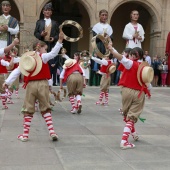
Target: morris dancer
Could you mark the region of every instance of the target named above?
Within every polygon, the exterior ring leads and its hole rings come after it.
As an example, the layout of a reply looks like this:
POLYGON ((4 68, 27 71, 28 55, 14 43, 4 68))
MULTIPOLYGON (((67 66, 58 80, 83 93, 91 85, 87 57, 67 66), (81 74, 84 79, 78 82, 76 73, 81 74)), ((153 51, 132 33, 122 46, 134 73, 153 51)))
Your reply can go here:
MULTIPOLYGON (((2 107, 3 105, 2 109, 8 109, 7 105, 6 104, 7 97, 6 94, 5 88, 2 88, 2 86, 5 80, 5 74, 7 74, 7 68, 5 68, 13 65, 13 58, 10 62, 10 63, 4 60, 4 57, 0 57, 0 92, 2 103, 2 107)), ((13 47, 19 43, 19 40, 16 38, 10 45, 4 48, 1 48, 0 51, 0 56, 5 55, 4 53, 8 53, 13 47)))
POLYGON ((113 64, 111 58, 112 60, 113 56, 111 53, 109 56, 102 59, 102 60, 97 58, 97 57, 92 56, 92 58, 91 59, 95 61, 97 63, 101 64, 101 67, 99 72, 97 73, 99 74, 103 75, 102 76, 100 83, 100 90, 99 101, 96 102, 96 105, 108 105, 109 95, 109 90, 111 78, 110 75, 112 73, 116 70, 115 64, 113 64), (105 96, 105 100, 106 101, 102 102, 104 96, 105 96))
POLYGON ((85 86, 85 75, 83 70, 80 65, 79 65, 75 59, 67 59, 65 62, 64 66, 63 64, 63 69, 60 75, 60 87, 62 90, 63 86, 62 84, 66 82, 67 83, 68 95, 70 99, 70 103, 71 103, 73 109, 72 112, 73 114, 77 113, 80 114, 81 112, 82 107, 81 98, 83 90, 83 86, 85 86), (77 104, 75 105, 74 101, 74 97, 76 98, 77 104))
MULTIPOLYGON (((14 48, 6 55, 6 59, 5 60, 9 62, 10 62, 11 59, 14 58, 13 60, 13 64, 12 67, 7 67, 8 73, 6 76, 6 78, 10 75, 11 71, 12 71, 16 68, 18 67, 20 58, 18 56, 17 58, 18 50, 16 47, 12 47, 14 48)), ((19 77, 11 84, 13 85, 8 86, 10 87, 6 89, 7 97, 8 95, 7 99, 7 103, 9 104, 13 104, 13 101, 11 99, 13 92, 15 89, 15 94, 18 99, 19 97, 18 98, 19 83, 19 77)))
POLYGON ((138 136, 135 129, 135 124, 138 120, 139 117, 143 110, 145 99, 145 95, 146 93, 149 97, 151 95, 150 94, 146 85, 146 83, 150 83, 152 81, 153 75, 153 69, 149 66, 147 62, 142 62, 141 64, 137 61, 139 60, 143 60, 143 53, 142 49, 138 48, 134 48, 130 53, 131 57, 131 59, 126 58, 125 56, 120 54, 110 45, 108 45, 108 47, 111 53, 123 64, 125 68, 123 72, 122 76, 119 82, 119 85, 122 86, 122 109, 124 117, 125 125, 120 146, 121 149, 126 149, 133 148, 136 146, 133 144, 128 142, 129 135, 132 134, 134 140, 138 140, 138 136))
POLYGON ((26 93, 23 107, 22 111, 24 115, 24 125, 23 134, 19 135, 18 136, 17 138, 23 142, 28 141, 29 132, 31 123, 35 110, 35 103, 38 98, 39 104, 39 106, 42 116, 46 122, 49 132, 50 136, 54 142, 55 141, 58 140, 58 136, 55 132, 54 130, 51 112, 51 109, 49 101, 49 90, 48 79, 50 79, 51 78, 48 64, 47 62, 58 54, 59 51, 62 46, 62 43, 64 36, 63 32, 60 32, 58 41, 52 50, 52 51, 47 53, 47 44, 41 41, 35 42, 34 47, 35 45, 37 50, 35 52, 31 51, 23 54, 23 55, 20 60, 19 67, 14 70, 6 80, 4 84, 4 86, 9 85, 22 73, 25 77, 24 76, 25 80, 24 88, 26 88, 26 93))

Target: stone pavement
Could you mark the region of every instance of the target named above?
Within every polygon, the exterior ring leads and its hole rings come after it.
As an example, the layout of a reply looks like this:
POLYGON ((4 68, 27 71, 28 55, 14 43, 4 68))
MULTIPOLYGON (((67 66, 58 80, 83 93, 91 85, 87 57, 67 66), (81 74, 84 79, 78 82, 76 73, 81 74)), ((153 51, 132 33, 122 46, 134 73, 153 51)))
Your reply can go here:
MULTIPOLYGON (((134 142, 137 148, 126 150, 121 150, 119 146, 122 134, 124 123, 118 109, 121 108, 121 97, 119 87, 110 87, 109 106, 97 106, 94 104, 98 98, 99 92, 99 87, 87 87, 84 91, 85 96, 82 100, 83 104, 83 110, 81 115, 74 115, 70 113, 70 104, 67 98, 62 102, 58 103, 54 106, 53 119, 55 129, 59 136, 59 141, 53 142, 50 140, 45 122, 39 113, 35 113, 30 130, 29 141, 24 143, 16 139, 17 135, 22 133, 22 125, 23 117, 20 113, 21 108, 24 97, 24 90, 20 88, 20 99, 15 99, 15 95, 13 98, 15 105, 9 105, 9 109, 5 111, 0 110, 0 170, 119 170, 170 170, 170 95, 170 88, 164 87, 153 88, 151 100, 146 99, 144 111, 141 117, 146 118, 145 124, 138 120, 136 128, 140 136, 140 141, 134 142)), ((59 87, 53 87, 56 92, 59 87)), ((132 137, 129 142, 133 142, 132 137)))

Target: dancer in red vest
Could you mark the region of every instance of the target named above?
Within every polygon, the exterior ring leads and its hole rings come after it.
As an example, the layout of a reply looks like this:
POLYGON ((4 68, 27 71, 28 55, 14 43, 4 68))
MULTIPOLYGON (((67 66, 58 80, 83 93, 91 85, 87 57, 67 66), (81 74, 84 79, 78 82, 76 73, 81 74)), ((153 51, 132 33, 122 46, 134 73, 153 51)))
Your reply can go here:
POLYGON ((122 63, 125 68, 124 68, 122 76, 119 82, 119 86, 122 86, 122 109, 124 117, 125 125, 120 146, 121 149, 126 149, 133 148, 136 146, 133 144, 128 142, 128 139, 130 134, 133 136, 134 140, 138 140, 138 136, 135 129, 135 124, 138 120, 139 117, 143 110, 145 99, 145 94, 149 95, 150 97, 150 93, 146 84, 151 82, 153 78, 153 70, 149 65, 147 62, 139 62, 140 60, 144 60, 143 55, 143 50, 138 47, 135 48, 131 50, 130 55, 131 60, 125 57, 125 56, 120 54, 110 45, 108 45, 108 48, 113 55, 122 63))
MULTIPOLYGON (((7 74, 7 68, 5 68, 13 65, 13 58, 10 62, 10 63, 7 61, 5 61, 4 57, 0 57, 0 95, 2 102, 2 109, 8 109, 7 105, 6 104, 7 97, 6 94, 5 88, 2 88, 2 86, 5 80, 5 74, 7 74)), ((19 43, 19 41, 16 37, 13 42, 8 46, 4 48, 1 48, 0 51, 0 56, 6 55, 4 54, 8 52, 13 48, 13 47, 19 43)))
MULTIPOLYGON (((13 65, 11 67, 7 67, 8 73, 7 73, 5 78, 7 79, 10 74, 14 69, 18 67, 20 58, 18 56, 17 58, 18 50, 16 47, 13 47, 12 51, 11 49, 9 53, 5 55, 5 60, 9 62, 10 62, 13 57, 13 65)), ((7 104, 11 104, 15 103, 11 100, 14 89, 15 91, 16 97, 18 98, 19 82, 19 76, 7 89, 6 87, 7 103, 7 104)))
POLYGON ((96 102, 96 105, 108 105, 109 95, 109 90, 111 78, 110 76, 111 72, 112 74, 116 69, 115 63, 114 65, 111 60, 113 57, 113 56, 111 53, 110 56, 106 57, 105 58, 101 60, 102 59, 97 58, 97 54, 96 57, 92 56, 91 59, 95 61, 96 63, 101 64, 100 71, 97 73, 99 74, 103 75, 102 76, 100 83, 100 90, 99 101, 96 102), (104 96, 105 96, 105 100, 106 101, 102 102, 104 96))
POLYGON ((64 66, 63 64, 63 69, 60 75, 60 87, 62 90, 63 86, 62 84, 66 82, 67 83, 68 95, 70 99, 71 97, 74 101, 74 96, 75 96, 77 103, 76 106, 73 100, 73 102, 70 101, 72 105, 73 110, 72 112, 73 114, 77 113, 80 114, 81 112, 82 107, 81 98, 83 90, 83 87, 86 86, 85 77, 84 71, 83 70, 79 64, 75 59, 70 59, 70 58, 66 60, 64 66))
POLYGON ((25 83, 23 87, 26 88, 26 93, 23 107, 22 111, 24 115, 24 125, 23 134, 19 135, 18 136, 17 138, 23 142, 28 141, 28 137, 31 123, 35 110, 35 103, 38 98, 39 104, 39 108, 41 112, 42 116, 45 120, 49 131, 50 136, 54 142, 55 141, 58 140, 58 136, 55 132, 54 130, 51 112, 51 109, 49 99, 49 88, 48 81, 51 77, 48 64, 48 61, 56 56, 62 46, 62 43, 64 36, 63 32, 60 32, 58 41, 52 50, 52 51, 47 53, 47 44, 41 41, 35 42, 34 47, 36 46, 37 51, 31 51, 24 53, 20 60, 19 65, 19 67, 14 70, 6 80, 4 84, 4 86, 9 85, 22 73, 25 77, 24 76, 25 83))

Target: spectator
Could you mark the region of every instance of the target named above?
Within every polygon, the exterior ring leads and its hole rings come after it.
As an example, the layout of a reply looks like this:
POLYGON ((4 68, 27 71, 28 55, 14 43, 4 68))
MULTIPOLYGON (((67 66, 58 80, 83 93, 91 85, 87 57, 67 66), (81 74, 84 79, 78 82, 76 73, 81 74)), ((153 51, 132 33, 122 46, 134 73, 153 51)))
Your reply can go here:
POLYGON ((151 57, 149 55, 148 51, 146 50, 144 54, 145 62, 146 60, 151 67, 151 57))
POLYGON ((157 54, 153 59, 152 66, 154 70, 154 75, 153 82, 153 86, 156 87, 158 86, 158 81, 160 73, 159 66, 160 64, 161 66, 161 62, 159 60, 157 54))
POLYGON ((168 68, 167 61, 166 62, 165 58, 162 59, 162 65, 161 76, 161 80, 162 84, 161 82, 163 88, 164 87, 166 86, 166 81, 168 72, 168 68))

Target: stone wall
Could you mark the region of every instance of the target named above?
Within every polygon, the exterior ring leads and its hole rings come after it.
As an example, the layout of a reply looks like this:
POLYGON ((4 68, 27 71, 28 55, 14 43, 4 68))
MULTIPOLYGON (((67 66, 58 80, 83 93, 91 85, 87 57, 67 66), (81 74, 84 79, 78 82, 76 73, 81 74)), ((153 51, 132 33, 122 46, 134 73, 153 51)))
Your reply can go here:
MULTIPOLYGON (((144 8, 149 12, 150 16, 150 28, 148 29, 150 32, 146 40, 145 38, 145 41, 147 41, 149 45, 147 45, 149 49, 151 55, 153 55, 157 54, 162 56, 164 54, 166 43, 166 38, 168 33, 170 29, 170 24, 169 20, 170 12, 170 4, 169 0, 135 0, 130 0, 126 1, 122 0, 77 0, 80 4, 84 6, 84 7, 87 12, 89 20, 89 25, 87 25, 87 27, 91 27, 96 23, 99 21, 98 14, 101 9, 105 9, 108 10, 109 14, 109 18, 108 22, 110 22, 112 17, 114 13, 120 6, 125 4, 126 3, 134 3, 144 8)), ((19 14, 18 18, 20 19, 20 23, 21 29, 28 29, 31 33, 32 39, 34 39, 33 33, 35 26, 36 21, 39 19, 41 11, 43 7, 50 0, 14 0, 12 1, 16 4, 15 5, 13 10, 17 10, 19 14)), ((91 46, 90 41, 92 36, 89 32, 89 37, 83 40, 86 42, 84 43, 79 42, 78 47, 81 49, 85 48, 86 49, 91 49, 91 46)), ((87 32, 86 34, 86 38, 88 36, 87 32)), ((27 37, 25 37, 26 41, 27 37)), ((86 29, 88 28, 83 28, 86 29)))

